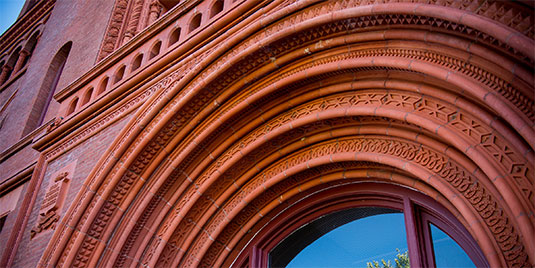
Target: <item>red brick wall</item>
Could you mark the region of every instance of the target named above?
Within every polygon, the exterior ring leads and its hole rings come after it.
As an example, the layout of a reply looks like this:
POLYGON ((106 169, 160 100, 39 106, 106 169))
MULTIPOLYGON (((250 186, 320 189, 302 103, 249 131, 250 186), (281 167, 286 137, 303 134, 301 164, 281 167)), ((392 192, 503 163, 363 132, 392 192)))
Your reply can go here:
MULTIPOLYGON (((38 96, 38 90, 46 78, 46 72, 55 54, 67 41, 72 41, 73 45, 57 87, 56 92, 62 89, 88 70, 94 65, 114 1, 102 0, 85 1, 81 0, 71 0, 67 1, 57 1, 55 6, 47 22, 42 34, 28 63, 28 68, 25 74, 21 77, 6 90, 0 93, 0 100, 7 99, 16 88, 20 91, 5 112, 9 115, 9 119, 0 130, 0 152, 17 142, 20 138, 34 129, 40 116, 40 112, 35 110, 36 103, 43 100, 42 96, 38 96), (27 107, 34 107, 33 112, 27 107)), ((59 105, 53 100, 45 117, 45 122, 51 119, 55 116, 59 105)))
POLYGON ((2 241, 0 244, 0 252, 4 252, 6 242, 2 242, 4 241, 8 241, 9 238, 11 234, 11 230, 12 230, 15 223, 21 206, 28 187, 28 181, 26 181, 23 185, 18 186, 23 188, 18 199, 17 204, 14 210, 9 213, 2 229, 2 231, 0 234, 0 241, 2 241))
POLYGON ((0 163, 0 171, 1 169, 0 178, 0 183, 4 182, 6 179, 10 178, 17 173, 31 164, 35 162, 38 157, 38 152, 32 148, 31 149, 31 144, 29 144, 20 150, 15 154, 1 162, 0 163))
POLYGON ((102 155, 132 116, 132 112, 131 114, 86 140, 73 149, 67 152, 50 162, 47 166, 44 179, 39 191, 36 201, 33 207, 29 221, 25 228, 24 234, 20 245, 17 251, 17 255, 12 267, 35 267, 52 235, 52 230, 47 230, 30 239, 30 230, 37 225, 38 219, 38 213, 48 186, 51 179, 51 175, 74 161, 77 161, 72 179, 70 183, 65 202, 62 207, 60 216, 62 217, 76 196, 82 186, 84 181, 102 155))

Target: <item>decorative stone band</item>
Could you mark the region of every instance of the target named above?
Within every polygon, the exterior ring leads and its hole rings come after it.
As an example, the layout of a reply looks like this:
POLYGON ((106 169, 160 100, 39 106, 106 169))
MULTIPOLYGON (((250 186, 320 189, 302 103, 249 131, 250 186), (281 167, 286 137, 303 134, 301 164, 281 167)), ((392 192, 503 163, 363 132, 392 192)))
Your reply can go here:
MULTIPOLYGON (((131 185, 136 177, 136 176, 133 172, 129 171, 124 179, 119 185, 120 186, 126 186, 131 185)), ((112 203, 108 205, 110 209, 111 208, 112 208, 114 204, 115 206, 119 205, 119 201, 116 199, 112 197, 111 201, 112 203)), ((143 171, 142 170, 141 168, 135 168, 134 166, 133 170, 139 172, 143 171)), ((165 134, 165 132, 164 131, 163 136, 163 137, 167 136, 168 137, 173 136, 170 134, 165 134)), ((178 124, 176 124, 173 121, 170 125, 174 126, 176 128, 178 124)), ((448 116, 445 116, 444 119, 446 121, 450 121, 451 118, 448 119, 448 116)), ((149 153, 143 153, 140 155, 144 156, 149 155, 149 153)), ((386 103, 385 101, 381 101, 379 98, 378 102, 382 102, 386 103)), ((157 151, 159 146, 155 146, 156 149, 157 151)), ((412 107, 414 107, 414 103, 411 103, 412 107)), ((388 100, 388 98, 386 98, 382 100, 388 100)), ((158 139, 162 141, 164 140, 162 139, 158 139)), ((395 97, 392 98, 395 99, 395 97)), ((182 120, 184 120, 183 117, 182 120)), ((153 153, 155 153, 154 150, 153 153)))
MULTIPOLYGON (((446 123, 452 121, 457 120, 457 116, 449 118, 456 113, 452 109, 450 115, 444 114, 444 107, 441 108, 441 105, 437 105, 427 100, 426 102, 429 107, 434 105, 435 107, 432 109, 438 108, 443 111, 439 111, 435 114, 439 117, 446 123), (444 116, 440 115, 443 114, 444 116)), ((388 103, 395 106, 396 102, 395 101, 397 97, 393 96, 381 96, 377 100, 377 104, 384 105, 388 103)), ((125 183, 121 183, 118 185, 122 185, 126 186, 130 184, 128 182, 132 183, 136 176, 133 172, 128 172, 126 177, 125 183)), ((407 105, 401 105, 401 107, 406 106, 411 107, 415 107, 415 103, 420 101, 416 101, 412 103, 407 103, 407 105)), ((134 168, 133 171, 141 172, 143 170, 139 168, 134 168)), ((116 199, 111 199, 114 204, 115 205, 119 205, 119 201, 113 201, 116 199)), ((172 122, 170 125, 176 127, 180 124, 176 124, 176 122, 172 122)), ((376 105, 375 101, 371 101, 373 102, 368 102, 368 104, 376 105)), ((423 106, 419 109, 425 113, 425 109, 423 106)), ((143 153, 140 155, 144 156, 149 155, 148 153, 143 153)), ((168 137, 172 136, 169 134, 164 134, 163 135, 168 137)), ((311 107, 307 107, 305 110, 311 109, 311 107)), ((361 98, 363 100, 365 99, 362 95, 361 98)), ((401 96, 399 99, 403 99, 401 96)), ((158 139, 162 141, 164 139, 158 139)), ((412 99, 409 98, 405 100, 412 99)), ((185 118, 180 118, 183 120, 185 118)))
MULTIPOLYGON (((219 168, 224 165, 225 161, 236 155, 239 155, 242 149, 251 143, 264 137, 290 120, 297 120, 305 116, 309 116, 319 112, 331 109, 367 106, 380 107, 385 108, 390 107, 424 117, 437 121, 444 126, 453 126, 459 130, 459 135, 464 135, 465 139, 476 143, 481 142, 485 144, 491 140, 497 141, 499 145, 503 138, 500 137, 488 139, 488 135, 494 136, 493 131, 489 128, 483 122, 455 106, 431 97, 413 93, 403 92, 389 91, 382 89, 375 89, 373 90, 362 90, 357 93, 352 92, 339 95, 335 95, 298 107, 287 112, 276 119, 271 121, 261 128, 251 133, 240 142, 236 142, 233 148, 229 149, 217 162, 204 173, 196 183, 200 185, 216 173, 219 168)), ((528 194, 525 198, 530 198, 529 190, 531 183, 525 180, 521 170, 518 175, 519 181, 523 190, 527 190, 528 194)), ((507 171, 511 168, 511 163, 524 160, 517 159, 503 164, 507 171)), ((498 155, 494 155, 494 150, 489 152, 489 157, 498 157, 496 160, 504 161, 503 157, 498 155)), ((180 170, 186 170, 185 166, 181 164, 177 169, 180 170)), ((530 169, 527 165, 523 165, 522 170, 525 168, 530 169)), ((488 144, 482 148, 490 148, 488 144)), ((236 174, 228 176, 236 178, 236 174)), ((496 151, 502 150, 497 146, 496 151)), ((203 147, 202 143, 198 146, 203 147)), ((430 129, 432 132, 436 129, 430 129)), ((191 195, 195 194, 194 190, 191 195)))
MULTIPOLYGON (((448 119, 448 114, 453 115, 457 113, 465 119, 471 117, 465 111, 453 110, 456 107, 447 108, 451 105, 432 98, 428 96, 422 96, 418 94, 404 92, 388 91, 381 89, 360 91, 357 94, 353 93, 346 93, 342 95, 335 95, 330 98, 326 98, 322 100, 299 107, 282 115, 279 119, 274 120, 261 128, 259 132, 254 132, 236 145, 220 158, 221 160, 216 162, 217 169, 211 167, 203 177, 210 177, 229 159, 234 155, 240 155, 240 148, 242 149, 254 141, 266 136, 271 131, 275 130, 289 120, 281 118, 292 118, 292 120, 296 120, 306 115, 310 115, 319 111, 351 106, 349 103, 356 100, 362 105, 401 107, 412 107, 407 111, 411 111, 415 103, 421 103, 419 110, 413 112, 417 114, 432 114, 438 117, 440 122, 445 124, 458 121, 448 119), (304 114, 295 113, 301 110, 304 114)), ((149 217, 152 210, 163 194, 157 194, 158 197, 154 197, 147 209, 147 214, 143 216, 145 220, 149 217)), ((226 175, 222 175, 222 177, 235 178, 239 176, 239 172, 226 175)), ((198 214, 202 214, 202 210, 197 210, 197 215, 193 215, 187 214, 188 218, 197 219, 198 214)), ((235 170, 240 170, 242 166, 249 166, 240 162, 235 170)), ((165 233, 169 224, 166 223, 160 233, 165 233)), ((462 132, 476 134, 478 130, 462 131, 462 132)), ((177 228, 184 234, 185 230, 182 225, 177 228)), ((477 125, 479 130, 486 128, 486 126, 477 125)), ((213 194, 208 193, 207 196, 218 196, 217 192, 213 194)), ((172 183, 177 175, 170 177, 172 183)), ((221 181, 217 183, 220 186, 226 184, 221 181)), ((128 241, 132 241, 136 237, 133 235, 134 238, 129 237, 128 241)), ((203 207, 202 203, 194 206, 197 207, 203 207)), ((143 220, 140 225, 135 228, 142 228, 143 220)), ((170 219, 166 222, 171 223, 174 219, 170 219)), ((158 192, 162 192, 161 188, 158 192)))
MULTIPOLYGON (((489 73, 481 73, 477 67, 475 69, 471 68, 464 68, 463 72, 468 72, 470 76, 474 76, 478 74, 477 79, 481 80, 482 79, 487 83, 494 83, 490 86, 494 89, 498 88, 498 92, 520 108, 531 120, 535 120, 533 112, 534 108, 533 100, 521 94, 507 83, 497 78, 490 77, 489 79, 484 79, 489 73), (500 84, 500 88, 496 86, 500 84)), ((382 24, 387 25, 391 22, 409 25, 414 24, 418 25, 417 20, 407 18, 411 15, 389 15, 392 16, 399 16, 392 21, 387 19, 377 17, 375 18, 362 18, 365 24, 374 23, 374 26, 381 26, 376 21, 382 21, 382 24)), ((327 32, 323 31, 307 34, 307 36, 318 38, 319 37, 334 33, 338 31, 337 27, 331 27, 331 30, 327 32)), ((448 22, 446 20, 431 26, 439 27, 443 27, 447 29, 452 29, 452 27, 447 26, 448 22)), ((65 146, 59 146, 57 149, 50 153, 48 157, 50 157, 66 149, 65 146)), ((252 46, 253 42, 259 42, 255 38, 251 38, 245 45, 248 46, 252 46)), ((344 27, 344 30, 348 30, 349 24, 342 23, 338 27, 344 27)), ((294 41, 303 41, 298 39, 293 41, 294 43, 285 44, 285 46, 297 46, 294 41)), ((466 32, 473 33, 477 33, 478 31, 472 29, 466 32)), ((500 3, 493 3, 491 9, 496 5, 500 5, 500 3)), ((488 3, 484 3, 485 8, 489 8, 488 3)), ((220 68, 220 65, 215 65, 214 69, 220 68)), ((72 140, 65 144, 73 144, 72 140)), ((432 20, 435 18, 426 18, 426 20, 432 20)), ((490 35, 485 35, 485 38, 490 38, 490 35)), ((275 33, 269 30, 267 32, 273 34, 275 33)), ((462 61, 456 60, 457 63, 462 63, 462 61)), ((235 51, 241 51, 238 47, 235 51)), ((329 27, 330 26, 326 25, 322 28, 329 27)), ((79 136, 73 140, 80 139, 79 136)), ((482 12, 478 8, 477 12, 482 12)), ((418 19, 423 19, 420 15, 418 19)), ((447 4, 447 2, 443 2, 442 4, 447 4)), ((184 73, 188 73, 187 69, 184 73)), ((499 7, 503 9, 505 7, 499 7)), ((275 26, 269 26, 272 28, 275 26)))
MULTIPOLYGON (((221 234, 217 231, 229 221, 228 215, 234 215, 253 199, 254 195, 258 194, 260 188, 275 184, 274 180, 282 180, 292 175, 289 171, 298 166, 305 167, 310 163, 317 162, 313 160, 328 156, 334 159, 341 159, 336 156, 345 153, 353 153, 356 161, 362 160, 367 161, 374 158, 380 158, 373 155, 382 155, 400 159, 407 165, 417 165, 426 170, 430 178, 436 176, 448 183, 468 200, 482 218, 500 246, 509 265, 513 267, 522 267, 528 265, 527 256, 521 243, 519 237, 507 216, 494 198, 471 173, 458 164, 454 160, 424 146, 403 140, 394 139, 385 136, 378 138, 347 138, 339 139, 312 146, 272 165, 241 188, 218 212, 200 235, 196 245, 192 245, 186 260, 180 266, 189 267, 204 255, 202 249, 206 249, 205 243, 210 243, 221 234), (367 153, 374 153, 371 155, 363 156, 367 153)), ((150 252, 163 242, 163 237, 159 239, 154 239, 148 250, 147 258, 151 256, 150 252)), ((184 230, 177 229, 170 239, 167 247, 171 247, 176 236, 182 234, 184 230)), ((175 211, 182 211, 178 206, 175 211)), ((169 255, 163 258, 169 259, 169 255)), ((149 264, 146 260, 143 264, 149 264)), ((430 183, 434 183, 431 178, 430 183)))
MULTIPOLYGON (((228 254, 236 256, 238 251, 247 239, 254 236, 256 230, 261 229, 263 224, 272 220, 272 216, 292 206, 282 208, 276 204, 282 202, 291 204, 298 199, 300 203, 304 197, 308 197, 313 190, 323 191, 328 188, 348 185, 372 179, 377 181, 395 184, 408 181, 415 180, 400 170, 372 162, 360 161, 336 162, 310 168, 295 175, 289 177, 271 187, 271 191, 265 191, 253 200, 226 225, 221 233, 210 246, 200 263, 200 267, 223 267, 223 261, 227 262, 235 260, 228 254)), ((178 247, 166 247, 158 259, 157 266, 171 266, 174 259, 170 259, 175 255, 178 247)), ((425 192, 429 196, 436 196, 431 193, 425 192)))
MULTIPOLYGON (((288 16, 286 21, 268 26, 264 31, 234 49, 211 66, 195 80, 188 82, 198 73, 194 71, 203 69, 202 58, 198 58, 187 64, 197 66, 179 82, 175 81, 141 110, 138 117, 123 134, 115 146, 119 148, 123 147, 126 140, 135 133, 139 134, 134 142, 128 145, 129 149, 120 158, 124 160, 129 159, 133 153, 143 144, 144 148, 133 163, 118 182, 112 184, 117 186, 103 206, 98 209, 99 213, 93 218, 85 237, 80 252, 76 256, 75 265, 85 265, 96 245, 102 237, 102 231, 106 229, 109 220, 117 210, 117 206, 121 204, 126 193, 130 191, 132 183, 139 178, 139 175, 177 132, 197 113, 200 108, 213 101, 215 96, 224 88, 238 80, 247 73, 260 66, 272 62, 270 55, 262 51, 262 55, 252 54, 244 59, 240 64, 232 64, 231 58, 238 58, 238 53, 251 52, 245 47, 253 47, 252 45, 260 42, 270 36, 277 35, 281 30, 293 27, 301 21, 312 20, 317 12, 328 12, 330 8, 337 9, 345 8, 342 3, 337 2, 312 10, 308 10, 295 16, 288 16), (155 132, 156 128, 169 113, 176 111, 182 106, 186 108, 179 113, 179 117, 169 121, 148 144, 144 141, 149 133, 155 132), (149 124, 147 115, 154 114, 154 109, 160 109, 161 99, 166 98, 167 93, 174 94, 178 89, 182 90, 149 124), (207 84, 203 81, 210 75, 217 73, 216 70, 229 65, 234 66, 223 73, 227 75, 214 80, 223 84, 207 84), (139 132, 139 126, 143 126, 145 131, 139 132), (202 83, 203 89, 197 90, 202 83)), ((297 36, 293 36, 279 42, 280 46, 272 50, 276 56, 292 47, 297 47, 320 37, 345 32, 355 28, 358 24, 358 19, 342 20, 318 27, 316 33, 304 32, 297 36)), ((406 25, 418 25, 425 22, 434 27, 449 29, 457 29, 458 23, 454 27, 446 21, 434 18, 427 19, 404 19, 399 21, 406 25)), ((100 163, 99 168, 89 179, 88 185, 94 186, 95 180, 100 180, 104 171, 110 168, 108 163, 114 163, 114 156, 110 155, 100 163)), ((119 170, 119 166, 111 170, 96 194, 100 197, 110 186, 110 180, 119 170)), ((99 203, 98 198, 92 198, 87 207, 84 207, 85 211, 93 211, 99 203)), ((72 243, 68 243, 60 263, 64 262, 75 240, 71 239, 72 243)), ((89 217, 88 213, 84 213, 79 222, 78 226, 83 226, 89 217)), ((463 33, 470 35, 479 31, 466 27, 462 27, 463 33)), ((369 19, 362 17, 368 23, 380 21, 376 18, 369 19)), ((89 197, 88 193, 82 193, 79 198, 89 197)), ((79 208, 75 208, 71 214, 72 218, 79 208)), ((78 231, 72 233, 74 239, 78 235, 78 231)), ((487 38, 491 35, 485 35, 483 39, 487 38)), ((122 162, 130 163, 130 160, 122 162)))

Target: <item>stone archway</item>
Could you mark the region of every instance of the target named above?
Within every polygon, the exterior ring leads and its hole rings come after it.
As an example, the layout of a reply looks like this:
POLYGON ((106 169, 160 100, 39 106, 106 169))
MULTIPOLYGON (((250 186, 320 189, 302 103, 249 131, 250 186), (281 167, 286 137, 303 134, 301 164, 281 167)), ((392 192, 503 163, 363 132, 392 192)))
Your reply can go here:
MULTIPOLYGON (((418 240, 425 240, 423 219, 428 219, 446 229, 456 226, 449 231, 456 235, 456 241, 462 241, 465 249, 470 253, 476 267, 489 267, 475 242, 470 236, 456 221, 455 217, 431 198, 408 188, 392 185, 393 181, 415 179, 394 172, 384 170, 384 166, 363 162, 357 163, 346 162, 342 164, 332 165, 309 169, 304 173, 298 175, 302 179, 305 174, 310 177, 306 183, 298 187, 298 191, 291 190, 284 193, 284 206, 279 205, 270 212, 262 209, 263 214, 253 228, 243 234, 239 240, 237 248, 244 248, 240 251, 231 251, 229 255, 239 254, 239 257, 229 256, 226 263, 215 263, 215 266, 230 267, 267 267, 268 263, 274 267, 285 267, 297 254, 310 249, 306 246, 313 244, 316 239, 348 222, 358 221, 367 217, 387 213, 403 214, 406 230, 397 229, 397 232, 405 233, 408 241, 408 254, 411 260, 411 266, 422 267, 434 267, 433 258, 427 258, 426 246, 418 240)), ((359 247, 360 242, 368 246, 369 237, 364 239, 349 231, 346 235, 359 242, 352 245, 359 247)), ((331 245, 335 248, 349 250, 350 246, 331 245)), ((320 257, 333 259, 330 253, 320 257)), ((352 252, 366 251, 366 246, 352 252)), ((321 266, 325 266, 328 262, 323 261, 321 266)), ((371 230, 365 229, 360 235, 371 230)), ((282 184, 288 185, 287 179, 282 184)))
POLYGON ((177 67, 157 94, 142 107, 92 173, 55 233, 41 261, 42 265, 94 266, 112 263, 117 266, 135 265, 160 266, 217 266, 231 263, 243 246, 243 237, 267 213, 281 208, 282 196, 296 195, 304 185, 315 186, 328 182, 311 175, 321 167, 339 174, 365 172, 366 179, 410 187, 433 197, 457 217, 478 243, 491 266, 531 266, 534 260, 533 219, 528 216, 534 209, 533 180, 533 150, 535 146, 532 82, 529 66, 533 63, 533 41, 515 30, 477 14, 468 6, 438 6, 426 4, 402 3, 366 5, 343 1, 299 3, 288 5, 281 1, 266 4, 257 20, 230 34, 206 52, 177 67))

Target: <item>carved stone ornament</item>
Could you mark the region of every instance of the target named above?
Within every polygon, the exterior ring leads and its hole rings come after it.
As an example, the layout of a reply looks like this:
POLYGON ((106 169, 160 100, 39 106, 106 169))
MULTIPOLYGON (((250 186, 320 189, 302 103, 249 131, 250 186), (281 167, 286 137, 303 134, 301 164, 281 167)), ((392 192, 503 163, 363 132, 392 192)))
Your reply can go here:
MULTIPOLYGON (((291 180, 312 168, 348 162, 367 162, 392 168, 395 174, 409 174, 412 180, 391 181, 422 191, 457 210, 460 219, 483 247, 492 267, 533 267, 532 220, 527 215, 534 208, 533 147, 533 97, 523 93, 532 89, 532 84, 522 78, 520 70, 533 61, 533 53, 522 48, 531 46, 531 26, 523 26, 525 35, 517 35, 496 18, 485 21, 479 11, 493 9, 485 5, 456 7, 456 1, 439 1, 434 5, 426 3, 379 3, 371 9, 372 1, 339 1, 310 2, 274 1, 263 8, 262 18, 234 32, 223 33, 217 44, 187 58, 171 74, 149 89, 151 97, 137 112, 84 183, 90 190, 80 191, 41 260, 43 266, 125 266, 141 265, 151 267, 222 267, 228 256, 240 250, 239 239, 266 214, 262 211, 282 206, 283 194, 293 189, 298 193, 305 185, 296 180, 297 188, 274 190, 278 183, 291 180), (504 34, 486 33, 487 29, 502 29, 504 34)), ((116 33, 109 32, 105 42, 115 43, 116 33)))
POLYGON ((60 218, 59 213, 65 197, 70 179, 68 177, 70 172, 61 172, 50 182, 51 184, 45 195, 39 214, 38 225, 31 229, 31 238, 34 238, 37 234, 49 229, 55 229, 56 225, 60 218))
POLYGON ((38 225, 31 229, 31 233, 30 235, 32 239, 39 233, 40 233, 45 230, 50 229, 55 229, 56 225, 56 224, 59 220, 59 216, 55 210, 50 210, 45 213, 41 213, 39 218, 39 222, 38 225))
POLYGON ((50 132, 57 128, 61 123, 63 119, 63 117, 59 116, 61 117, 56 117, 53 122, 53 123, 48 126, 47 131, 48 132, 50 132))

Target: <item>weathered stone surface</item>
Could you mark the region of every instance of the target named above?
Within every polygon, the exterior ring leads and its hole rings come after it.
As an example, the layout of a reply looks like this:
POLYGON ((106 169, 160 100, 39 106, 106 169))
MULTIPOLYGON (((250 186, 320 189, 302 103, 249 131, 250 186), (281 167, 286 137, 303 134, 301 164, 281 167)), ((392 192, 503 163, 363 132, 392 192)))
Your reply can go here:
POLYGON ((300 198, 328 189, 362 181, 404 186, 434 198, 473 237, 490 266, 526 267, 535 265, 534 217, 535 205, 534 182, 535 122, 533 12, 529 3, 493 1, 345 1, 186 1, 120 0, 103 2, 69 1, 42 1, 18 21, 21 31, 11 30, 1 38, 0 141, 2 175, 1 196, 24 184, 24 193, 6 221, 9 232, 0 234, 5 243, 0 266, 78 266, 220 267, 254 258, 245 250, 268 220, 287 208, 297 209, 300 198), (42 85, 57 85, 50 106, 42 85), (63 58, 54 56, 68 40, 73 45, 63 58), (34 32, 41 33, 34 48, 31 40, 34 32), (68 179, 54 180, 65 173, 68 179), (40 118, 45 124, 38 128, 40 118))

